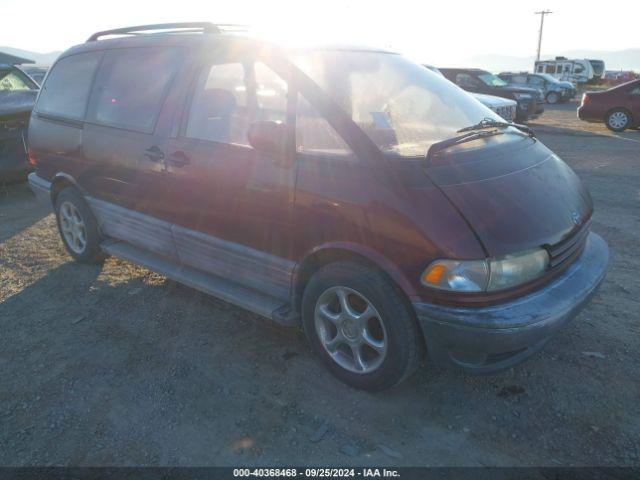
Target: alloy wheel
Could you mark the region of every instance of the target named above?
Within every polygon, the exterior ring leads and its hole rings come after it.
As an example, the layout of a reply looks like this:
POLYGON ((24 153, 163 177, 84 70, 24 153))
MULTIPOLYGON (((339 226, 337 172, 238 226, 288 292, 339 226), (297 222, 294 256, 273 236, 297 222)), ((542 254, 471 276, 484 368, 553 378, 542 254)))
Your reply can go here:
POLYGON ((345 287, 333 287, 324 291, 317 300, 314 315, 314 322, 317 335, 322 345, 332 360, 345 369, 358 374, 368 374, 378 369, 386 357, 388 345, 388 336, 380 314, 370 301, 362 294, 352 289, 345 287))
POLYGON ((60 205, 59 213, 60 221, 60 226, 65 242, 72 251, 77 254, 82 254, 86 248, 87 242, 87 229, 84 221, 79 211, 73 203, 66 201, 60 205))

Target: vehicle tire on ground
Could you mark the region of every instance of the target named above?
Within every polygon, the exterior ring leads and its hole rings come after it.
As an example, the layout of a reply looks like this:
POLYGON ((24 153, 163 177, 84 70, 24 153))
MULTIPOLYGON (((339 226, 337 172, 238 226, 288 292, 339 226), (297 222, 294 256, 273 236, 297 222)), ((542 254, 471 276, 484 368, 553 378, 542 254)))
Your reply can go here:
POLYGON ((105 256, 100 246, 100 236, 96 220, 88 205, 78 190, 72 187, 67 187, 56 196, 55 209, 58 229, 66 249, 76 262, 87 263, 98 263, 103 260, 105 256))
POLYGON ((374 391, 393 387, 407 378, 417 369, 424 353, 424 341, 413 312, 395 285, 380 272, 353 262, 337 262, 322 267, 313 275, 304 292, 302 303, 302 318, 305 335, 313 350, 332 373, 342 381, 355 388, 374 391))
POLYGON ((630 127, 632 122, 632 117, 629 111, 623 108, 617 108, 608 112, 605 117, 605 123, 608 128, 613 131, 617 132, 621 132, 630 127))
POLYGON ((549 92, 546 97, 546 99, 547 103, 551 104, 555 104, 559 102, 560 100, 560 95, 556 92, 549 92))

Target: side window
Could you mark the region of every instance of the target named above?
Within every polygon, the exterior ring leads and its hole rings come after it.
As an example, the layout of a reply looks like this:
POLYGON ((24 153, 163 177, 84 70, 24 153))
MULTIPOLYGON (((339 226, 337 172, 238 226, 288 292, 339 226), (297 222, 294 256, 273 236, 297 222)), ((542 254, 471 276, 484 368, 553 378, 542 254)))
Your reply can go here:
POLYGON ((542 78, 534 76, 529 76, 529 82, 531 85, 538 86, 543 86, 544 82, 544 81, 542 78))
POLYGON ((631 94, 629 95, 640 96, 640 86, 633 88, 629 93, 631 94))
POLYGON ((522 84, 526 84, 527 82, 527 80, 526 76, 522 75, 514 75, 511 80, 512 80, 513 83, 522 84))
POLYGON ((90 53, 78 54, 66 57, 58 61, 50 72, 40 93, 36 108, 37 113, 48 114, 78 120, 83 120, 88 98, 95 72, 102 56, 102 52, 92 52, 90 53))
POLYGON ((178 66, 179 51, 175 49, 145 48, 108 50, 105 54, 104 60, 97 76, 94 89, 94 98, 89 116, 89 120, 99 124, 146 132, 152 131, 166 93, 178 66))
POLYGON ((287 83, 267 66, 261 62, 245 61, 236 61, 222 64, 215 64, 204 70, 198 79, 188 115, 185 135, 190 138, 225 143, 248 146, 247 132, 251 123, 259 120, 284 122, 286 118, 287 92, 287 83))
POLYGON ((31 90, 32 88, 17 72, 13 71, 6 72, 0 72, 0 91, 22 91, 31 90))
POLYGON ((352 155, 351 149, 343 139, 328 122, 302 95, 298 95, 298 99, 296 111, 296 151, 300 153, 325 154, 331 155, 344 156, 352 155))

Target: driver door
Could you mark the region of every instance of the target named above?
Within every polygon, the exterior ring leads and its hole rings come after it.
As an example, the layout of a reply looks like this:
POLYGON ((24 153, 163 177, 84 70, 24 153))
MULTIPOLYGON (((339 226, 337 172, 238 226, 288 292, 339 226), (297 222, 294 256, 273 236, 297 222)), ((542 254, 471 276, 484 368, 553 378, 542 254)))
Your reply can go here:
POLYGON ((288 123, 289 93, 287 80, 264 61, 249 54, 235 52, 205 62, 194 80, 190 99, 187 103, 179 135, 169 140, 167 148, 167 186, 176 247, 181 261, 185 264, 223 276, 260 290, 271 289, 267 292, 277 297, 286 297, 293 263, 288 259, 291 255, 291 227, 295 184, 295 163, 260 152, 248 144, 247 133, 252 122, 261 121, 288 123))

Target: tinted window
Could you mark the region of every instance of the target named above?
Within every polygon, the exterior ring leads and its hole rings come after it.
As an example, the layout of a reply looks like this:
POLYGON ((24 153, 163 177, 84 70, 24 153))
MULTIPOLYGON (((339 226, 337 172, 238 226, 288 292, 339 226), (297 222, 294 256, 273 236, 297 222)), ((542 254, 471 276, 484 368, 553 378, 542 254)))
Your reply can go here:
POLYGON ((185 135, 190 138, 241 145, 248 145, 247 132, 251 123, 258 120, 269 121, 286 121, 287 83, 267 66, 261 62, 241 61, 226 63, 213 65, 203 71, 198 80, 189 112, 185 135))
POLYGON ((640 86, 633 88, 630 92, 631 95, 640 95, 640 86))
POLYGON ((93 100, 89 120, 98 123, 147 132, 152 131, 166 93, 178 66, 179 51, 175 49, 145 48, 107 50, 95 83, 93 100))
POLYGON ((66 57, 57 62, 48 76, 40 94, 36 108, 38 112, 79 120, 83 119, 89 94, 95 71, 98 66, 102 52, 92 52, 66 57))
POLYGON ((351 150, 342 138, 322 115, 303 97, 299 94, 296 112, 296 148, 299 153, 307 153, 337 155, 343 156, 351 154, 351 150))
POLYGON ((514 75, 511 79, 512 82, 514 83, 521 84, 525 84, 527 83, 527 79, 526 76, 522 75, 514 75))

